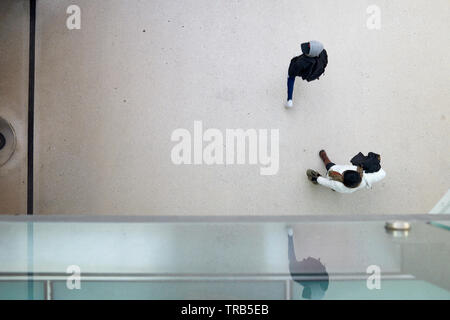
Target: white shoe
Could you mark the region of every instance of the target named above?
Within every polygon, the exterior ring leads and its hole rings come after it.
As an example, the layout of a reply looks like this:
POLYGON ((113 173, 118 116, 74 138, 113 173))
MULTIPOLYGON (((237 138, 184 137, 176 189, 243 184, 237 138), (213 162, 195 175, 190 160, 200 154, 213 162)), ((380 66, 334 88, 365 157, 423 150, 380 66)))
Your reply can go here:
POLYGON ((292 108, 293 106, 293 101, 292 100, 288 100, 285 105, 286 108, 292 108))
POLYGON ((288 227, 287 230, 289 236, 293 236, 294 234, 293 228, 292 227, 288 227))

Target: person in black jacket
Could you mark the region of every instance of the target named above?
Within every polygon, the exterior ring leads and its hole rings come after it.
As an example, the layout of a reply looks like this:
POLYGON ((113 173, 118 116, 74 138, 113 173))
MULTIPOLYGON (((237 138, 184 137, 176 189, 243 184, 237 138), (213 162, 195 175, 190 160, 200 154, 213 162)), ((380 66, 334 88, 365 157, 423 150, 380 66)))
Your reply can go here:
POLYGON ((329 286, 329 276, 326 268, 320 260, 312 257, 305 258, 299 261, 296 257, 293 238, 294 234, 292 227, 288 227, 288 249, 289 271, 294 281, 303 287, 302 296, 303 298, 308 299, 318 300, 323 298, 329 286))
POLYGON ((288 92, 287 102, 285 106, 290 109, 293 105, 293 100, 292 102, 295 79, 298 76, 309 82, 318 79, 323 74, 328 62, 326 50, 323 48, 323 44, 317 41, 310 41, 301 44, 302 55, 295 57, 291 60, 288 72, 287 86, 288 92))

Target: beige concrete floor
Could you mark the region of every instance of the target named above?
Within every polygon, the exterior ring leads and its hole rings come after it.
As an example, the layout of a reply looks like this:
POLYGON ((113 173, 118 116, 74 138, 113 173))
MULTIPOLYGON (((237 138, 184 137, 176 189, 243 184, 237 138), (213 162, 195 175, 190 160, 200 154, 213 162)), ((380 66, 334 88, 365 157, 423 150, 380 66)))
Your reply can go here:
POLYGON ((12 157, 4 166, 0 167, 0 214, 25 214, 27 207, 27 153, 28 89, 28 68, 29 8, 28 1, 22 0, 1 0, 0 5, 0 116, 8 121, 13 127, 17 137, 17 144, 15 152, 12 157))
POLYGON ((345 214, 424 213, 429 211, 448 190, 450 174, 449 121, 449 43, 445 30, 449 29, 449 5, 447 0, 437 0, 431 5, 425 1, 375 1, 381 9, 381 30, 368 30, 366 9, 373 1, 255 1, 145 1, 98 1, 77 0, 82 12, 82 30, 68 30, 65 25, 66 9, 73 1, 39 0, 37 22, 35 211, 40 214, 208 215, 311 214, 345 214), (170 159, 172 130, 180 127, 192 130, 194 120, 201 120, 206 128, 280 129, 280 170, 276 176, 260 176, 257 166, 174 166, 170 159), (387 178, 372 189, 349 195, 341 195, 308 183, 304 173, 307 168, 322 168, 317 151, 326 148, 333 161, 345 164, 357 151, 381 153, 387 178), (297 81, 294 96, 295 108, 287 111, 283 107, 286 89, 286 73, 290 58, 299 54, 299 42, 311 39, 322 40, 329 54, 329 65, 325 76, 313 83, 297 81))

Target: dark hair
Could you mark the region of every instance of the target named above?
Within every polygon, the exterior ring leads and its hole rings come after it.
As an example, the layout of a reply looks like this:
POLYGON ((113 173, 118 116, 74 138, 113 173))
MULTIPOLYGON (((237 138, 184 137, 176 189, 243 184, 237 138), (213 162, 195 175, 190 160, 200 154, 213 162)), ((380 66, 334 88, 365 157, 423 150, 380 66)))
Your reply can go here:
POLYGON ((291 275, 294 277, 296 275, 306 275, 312 278, 321 278, 321 280, 293 280, 295 281, 304 287, 302 293, 302 297, 306 299, 312 299, 313 292, 316 291, 317 293, 317 287, 312 284, 318 284, 323 295, 325 291, 327 291, 329 283, 329 276, 327 272, 324 264, 318 259, 311 257, 299 261, 298 267, 300 272, 296 274, 291 271, 291 275))
POLYGON ((310 46, 309 42, 304 42, 306 43, 302 43, 301 46, 302 53, 308 55, 310 51, 310 46))
POLYGON ((359 186, 362 180, 360 173, 354 170, 345 170, 343 174, 343 183, 346 187, 351 188, 355 188, 359 186))

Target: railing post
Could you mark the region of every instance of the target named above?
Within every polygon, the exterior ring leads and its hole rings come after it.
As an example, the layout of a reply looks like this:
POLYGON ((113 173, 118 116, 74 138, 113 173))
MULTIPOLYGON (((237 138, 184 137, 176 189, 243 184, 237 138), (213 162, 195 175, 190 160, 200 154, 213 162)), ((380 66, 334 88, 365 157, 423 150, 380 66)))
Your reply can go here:
POLYGON ((50 280, 46 280, 45 283, 44 291, 44 296, 45 300, 52 300, 52 281, 50 280))
POLYGON ((291 300, 292 298, 292 292, 291 279, 287 279, 286 282, 286 300, 291 300))

